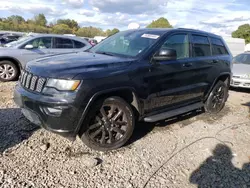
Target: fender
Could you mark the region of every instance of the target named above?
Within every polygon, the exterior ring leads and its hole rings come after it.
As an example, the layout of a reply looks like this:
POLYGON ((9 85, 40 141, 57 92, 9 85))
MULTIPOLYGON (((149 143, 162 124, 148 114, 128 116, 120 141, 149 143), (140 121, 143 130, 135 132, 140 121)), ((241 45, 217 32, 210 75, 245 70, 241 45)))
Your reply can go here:
POLYGON ((16 62, 17 62, 18 66, 20 70, 23 68, 22 65, 19 60, 13 57, 9 56, 2 56, 0 57, 0 61, 3 60, 8 60, 6 59, 13 60, 16 62))
MULTIPOLYGON (((205 97, 205 101, 206 101, 210 93, 219 79, 220 77, 225 76, 229 76, 230 81, 231 81, 231 74, 233 73, 229 72, 224 72, 220 73, 220 74, 214 81, 207 93, 205 97)), ((230 84, 230 82, 228 83, 230 84)))
POLYGON ((119 88, 114 88, 101 91, 98 92, 93 95, 90 99, 85 108, 77 125, 77 127, 75 131, 76 135, 78 133, 87 114, 91 106, 96 100, 99 96, 110 93, 115 92, 121 91, 124 90, 128 90, 132 92, 133 98, 132 104, 134 105, 141 115, 142 110, 141 105, 139 101, 139 99, 135 91, 137 91, 132 87, 117 87, 119 88))

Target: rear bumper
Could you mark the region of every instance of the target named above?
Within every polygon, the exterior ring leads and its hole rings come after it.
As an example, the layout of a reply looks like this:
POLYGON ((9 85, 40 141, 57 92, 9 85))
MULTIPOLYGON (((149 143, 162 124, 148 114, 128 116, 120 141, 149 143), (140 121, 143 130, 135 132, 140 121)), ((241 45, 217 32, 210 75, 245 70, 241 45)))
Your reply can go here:
POLYGON ((250 88, 250 79, 246 79, 236 78, 232 78, 230 85, 232 87, 248 88, 250 88))
POLYGON ((18 84, 15 89, 14 94, 14 101, 22 110, 23 115, 29 120, 33 123, 42 127, 49 131, 53 132, 65 137, 72 139, 76 138, 77 132, 77 126, 80 120, 80 118, 83 112, 84 106, 77 105, 74 101, 77 101, 77 95, 73 93, 74 94, 54 97, 50 96, 46 96, 39 93, 35 93, 28 91, 22 87, 18 84))

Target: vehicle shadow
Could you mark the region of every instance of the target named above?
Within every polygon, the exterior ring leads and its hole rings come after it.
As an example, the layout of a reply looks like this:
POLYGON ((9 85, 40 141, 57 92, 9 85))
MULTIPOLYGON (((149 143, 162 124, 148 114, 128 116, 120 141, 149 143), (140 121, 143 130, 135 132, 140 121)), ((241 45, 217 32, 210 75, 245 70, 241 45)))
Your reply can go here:
POLYGON ((231 149, 227 146, 222 144, 218 144, 213 151, 213 155, 209 157, 201 164, 199 168, 194 171, 191 175, 189 179, 190 183, 197 185, 199 188, 216 187, 235 188, 239 188, 250 187, 250 163, 244 164, 242 169, 239 169, 234 166, 232 162, 233 157, 231 149))
POLYGON ((140 122, 136 123, 134 131, 132 136, 128 143, 126 145, 132 144, 134 142, 144 137, 158 127, 166 129, 171 129, 171 125, 178 123, 179 127, 184 127, 189 125, 196 121, 200 120, 208 124, 212 124, 214 123, 225 116, 230 112, 230 108, 226 106, 221 112, 216 115, 206 114, 204 108, 196 110, 180 115, 171 118, 156 122, 152 123, 140 122))
POLYGON ((0 154, 7 150, 8 149, 20 143, 24 140, 28 138, 32 135, 34 131, 35 131, 40 128, 39 127, 31 123, 27 120, 25 118, 22 114, 20 109, 16 108, 7 108, 3 109, 0 109, 0 154))

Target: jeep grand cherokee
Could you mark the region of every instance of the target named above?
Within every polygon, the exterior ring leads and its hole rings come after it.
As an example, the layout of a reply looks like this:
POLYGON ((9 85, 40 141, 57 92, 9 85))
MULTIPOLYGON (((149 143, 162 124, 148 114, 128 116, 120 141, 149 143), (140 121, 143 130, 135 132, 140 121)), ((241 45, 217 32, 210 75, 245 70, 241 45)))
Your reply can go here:
POLYGON ((110 37, 86 52, 65 55, 37 60, 29 62, 23 70, 15 90, 14 98, 16 102, 22 109, 23 114, 32 122, 60 135, 75 139, 78 134, 83 142, 90 147, 97 150, 110 150, 119 148, 127 142, 132 135, 136 121, 154 122, 204 107, 208 113, 218 113, 224 106, 227 99, 231 75, 231 65, 232 57, 223 39, 219 36, 205 32, 188 29, 139 29, 120 32, 110 37))

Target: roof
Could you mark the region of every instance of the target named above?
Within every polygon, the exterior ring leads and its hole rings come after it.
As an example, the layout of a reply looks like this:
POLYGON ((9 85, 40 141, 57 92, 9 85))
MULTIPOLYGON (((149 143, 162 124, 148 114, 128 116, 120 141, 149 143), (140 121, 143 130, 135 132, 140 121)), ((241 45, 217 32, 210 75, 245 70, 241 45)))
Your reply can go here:
POLYGON ((85 39, 80 37, 74 36, 63 35, 55 34, 42 34, 38 33, 40 34, 35 33, 31 33, 29 36, 38 37, 44 36, 45 37, 57 37, 68 38, 81 40, 85 40, 85 39))
POLYGON ((205 34, 210 36, 214 36, 219 37, 221 36, 215 34, 204 31, 194 29, 182 28, 142 28, 144 29, 139 29, 137 30, 148 32, 152 31, 155 32, 163 34, 167 32, 176 30, 177 31, 193 32, 195 32, 205 34))

